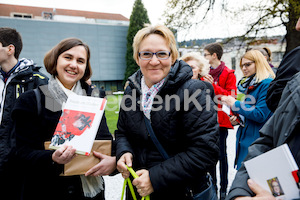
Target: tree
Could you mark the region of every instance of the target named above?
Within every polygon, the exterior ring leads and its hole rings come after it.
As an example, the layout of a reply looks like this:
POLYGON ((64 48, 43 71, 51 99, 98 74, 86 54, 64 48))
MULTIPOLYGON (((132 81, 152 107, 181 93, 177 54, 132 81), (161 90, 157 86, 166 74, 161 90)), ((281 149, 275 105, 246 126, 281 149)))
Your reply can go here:
MULTIPOLYGON (((248 23, 247 31, 239 37, 246 38, 254 34, 254 38, 263 31, 284 26, 286 29, 286 33, 285 37, 287 45, 286 49, 286 53, 298 46, 300 46, 300 33, 295 30, 295 25, 300 15, 300 0, 255 0, 235 12, 235 17, 238 19, 241 13, 248 12, 255 19, 246 23, 248 23)), ((178 29, 189 28, 194 25, 201 24, 206 17, 208 13, 212 10, 217 3, 221 4, 223 11, 230 12, 227 8, 228 0, 169 0, 167 4, 167 8, 164 15, 166 18, 165 24, 178 29), (204 10, 205 10, 201 16, 200 20, 192 20, 196 18, 199 19, 199 13, 204 10)))
POLYGON ((144 7, 142 0, 136 0, 130 17, 130 22, 128 30, 127 39, 127 43, 126 62, 127 66, 126 68, 125 75, 123 83, 127 82, 128 77, 130 76, 139 69, 139 66, 138 66, 133 58, 133 46, 132 48, 133 39, 137 32, 144 27, 146 23, 150 24, 150 21, 148 17, 147 11, 144 7))

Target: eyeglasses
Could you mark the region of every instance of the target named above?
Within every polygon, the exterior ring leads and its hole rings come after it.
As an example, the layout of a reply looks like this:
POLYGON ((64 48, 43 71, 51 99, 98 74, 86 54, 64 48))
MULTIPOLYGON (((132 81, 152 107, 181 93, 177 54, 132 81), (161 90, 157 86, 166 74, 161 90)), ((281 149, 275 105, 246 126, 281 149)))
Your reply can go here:
POLYGON ((241 65, 241 68, 246 67, 248 67, 254 63, 254 61, 250 62, 248 62, 241 65))
POLYGON ((154 54, 155 56, 156 54, 157 59, 161 60, 165 60, 169 58, 171 54, 171 52, 167 51, 159 51, 155 53, 148 51, 143 51, 139 52, 139 58, 143 60, 151 60, 154 54))
POLYGON ((209 54, 204 53, 204 57, 209 56, 207 55, 212 55, 208 53, 209 54))

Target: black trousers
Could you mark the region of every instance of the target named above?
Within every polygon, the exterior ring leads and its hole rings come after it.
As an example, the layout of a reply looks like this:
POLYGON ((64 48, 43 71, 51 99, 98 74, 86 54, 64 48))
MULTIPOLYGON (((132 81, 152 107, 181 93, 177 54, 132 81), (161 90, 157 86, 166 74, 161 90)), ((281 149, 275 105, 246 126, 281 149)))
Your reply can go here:
MULTIPOLYGON (((220 192, 224 192, 227 193, 228 179, 228 167, 227 148, 227 142, 226 142, 228 134, 228 129, 226 128, 220 127, 219 130, 219 150, 220 148, 219 157, 219 161, 220 179, 220 192)), ((213 181, 213 183, 216 189, 217 192, 218 190, 217 185, 216 168, 214 168, 209 171, 210 175, 211 174, 213 181)))

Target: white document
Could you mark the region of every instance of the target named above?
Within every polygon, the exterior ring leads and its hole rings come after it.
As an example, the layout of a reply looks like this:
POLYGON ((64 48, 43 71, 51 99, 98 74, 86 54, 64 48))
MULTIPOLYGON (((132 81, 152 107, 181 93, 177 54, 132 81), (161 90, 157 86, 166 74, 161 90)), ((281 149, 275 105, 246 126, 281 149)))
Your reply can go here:
POLYGON ((298 167, 289 148, 287 144, 284 144, 276 148, 245 162, 245 166, 250 177, 252 179, 257 183, 276 197, 276 199, 282 199, 289 200, 299 198, 299 190, 296 182, 292 174, 293 171, 297 171, 298 167))
POLYGON ((222 107, 222 111, 225 112, 229 117, 230 113, 230 107, 227 105, 223 104, 222 107))
POLYGON ((86 96, 82 96, 74 94, 70 94, 68 98, 63 110, 50 144, 49 149, 57 149, 65 144, 70 145, 76 149, 76 153, 84 155, 89 155, 99 127, 104 111, 106 104, 106 99, 86 96))

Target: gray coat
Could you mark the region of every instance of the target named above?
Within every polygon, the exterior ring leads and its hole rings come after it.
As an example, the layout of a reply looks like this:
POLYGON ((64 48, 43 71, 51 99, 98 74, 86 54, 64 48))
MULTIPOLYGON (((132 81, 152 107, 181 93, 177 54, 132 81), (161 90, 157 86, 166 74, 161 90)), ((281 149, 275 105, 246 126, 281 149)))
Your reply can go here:
MULTIPOLYGON (((244 161, 250 159, 270 150, 287 142, 287 141, 292 134, 296 126, 300 120, 300 104, 299 106, 300 98, 300 71, 288 82, 282 94, 282 96, 278 106, 273 116, 269 120, 262 128, 260 131, 260 137, 248 148, 249 152, 247 156, 244 161)), ((232 186, 226 199, 227 200, 233 199, 239 196, 253 196, 255 195, 250 189, 247 184, 249 177, 244 165, 243 163, 242 166, 239 171, 238 171, 234 180, 232 186)))

